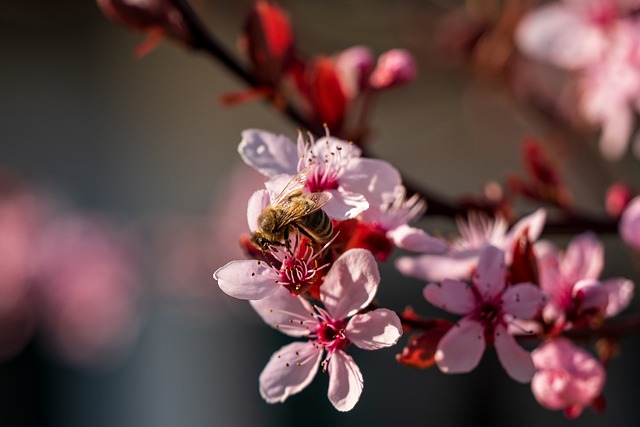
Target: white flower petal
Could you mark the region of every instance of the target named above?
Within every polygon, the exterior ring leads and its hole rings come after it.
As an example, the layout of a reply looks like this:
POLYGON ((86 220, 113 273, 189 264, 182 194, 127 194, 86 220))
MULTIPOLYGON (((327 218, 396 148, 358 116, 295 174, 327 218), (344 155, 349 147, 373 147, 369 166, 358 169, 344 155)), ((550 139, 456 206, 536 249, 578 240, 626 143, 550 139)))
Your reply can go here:
POLYGON ((342 411, 348 411, 352 409, 358 401, 363 389, 363 377, 358 367, 350 356, 338 349, 331 357, 328 368, 329 378, 329 383, 328 398, 337 410, 342 411))
POLYGON ((588 21, 561 2, 537 8, 522 19, 516 31, 516 38, 518 46, 527 54, 536 59, 548 61, 557 66, 569 69, 576 69, 586 66, 600 55, 606 47, 606 38, 596 25, 589 25, 588 21))
POLYGON ((427 254, 438 254, 446 252, 448 249, 448 244, 445 242, 430 235, 423 230, 409 226, 405 224, 387 232, 387 236, 392 239, 397 247, 415 252, 427 254))
POLYGON ((496 326, 494 334, 494 345, 499 359, 502 365, 509 376, 516 381, 523 383, 529 382, 535 373, 535 368, 531 356, 528 352, 518 345, 514 337, 509 333, 504 325, 500 324, 496 326))
POLYGON ((288 138, 282 135, 277 135, 270 132, 254 129, 250 129, 242 132, 242 139, 239 145, 238 150, 241 157, 247 164, 266 176, 273 177, 282 174, 288 174, 293 176, 297 171, 298 157, 296 145, 288 138))
POLYGON ((317 321, 313 315, 313 309, 309 302, 303 298, 294 296, 287 290, 283 287, 280 287, 271 295, 260 300, 251 301, 251 304, 256 311, 267 324, 290 336, 299 337, 307 335, 317 325, 317 321))
POLYGON ((489 299, 498 294, 504 289, 506 278, 506 267, 503 251, 493 246, 487 246, 481 253, 479 259, 474 282, 474 286, 478 289, 483 296, 483 299, 489 299))
POLYGON ((436 362, 441 370, 446 373, 467 373, 474 369, 480 361, 484 352, 486 346, 484 336, 484 327, 479 322, 465 318, 463 318, 446 333, 439 342, 435 357, 436 362))
POLYGON ((280 286, 276 283, 277 275, 265 262, 260 262, 256 260, 235 260, 218 269, 213 275, 214 279, 217 280, 220 289, 228 295, 238 299, 251 300, 256 300, 264 298, 274 293, 280 286))
POLYGON ((398 170, 388 162, 383 160, 366 158, 357 158, 350 161, 347 169, 342 176, 339 183, 348 191, 364 195, 371 205, 379 206, 385 202, 383 195, 386 193, 393 193, 397 187, 401 185, 402 181, 398 170))
POLYGON ((326 213, 332 218, 338 220, 342 220, 354 218, 364 211, 369 208, 369 203, 362 194, 353 193, 340 190, 329 190, 328 192, 333 196, 323 208, 326 213))
POLYGON ((261 189, 253 193, 248 202, 247 213, 247 220, 249 228, 251 232, 255 232, 258 229, 257 222, 259 216, 265 208, 269 205, 270 201, 270 197, 268 191, 261 189))
POLYGON ((476 307, 476 301, 472 291, 467 283, 457 280, 446 279, 440 283, 436 283, 428 284, 424 289, 423 294, 426 300, 435 306, 452 313, 463 315, 470 313, 476 307))
POLYGON ((284 402, 288 397, 301 391, 312 381, 318 370, 322 354, 321 348, 312 342, 295 342, 283 347, 274 353, 259 376, 260 394, 268 403, 284 402))
POLYGON ((360 348, 367 350, 374 350, 395 345, 402 334, 402 326, 399 318, 396 313, 390 310, 381 308, 363 314, 355 315, 348 323, 346 329, 346 334, 347 338, 360 348))
POLYGON ((380 281, 380 277, 377 264, 370 251, 362 249, 351 249, 342 254, 332 265, 320 289, 320 297, 326 309, 334 319, 343 319, 352 315, 369 304, 375 295, 380 281))
POLYGON ((502 296, 502 307, 504 312, 509 314, 520 320, 524 320, 531 319, 543 306, 547 298, 540 288, 530 283, 522 283, 508 287, 502 296))

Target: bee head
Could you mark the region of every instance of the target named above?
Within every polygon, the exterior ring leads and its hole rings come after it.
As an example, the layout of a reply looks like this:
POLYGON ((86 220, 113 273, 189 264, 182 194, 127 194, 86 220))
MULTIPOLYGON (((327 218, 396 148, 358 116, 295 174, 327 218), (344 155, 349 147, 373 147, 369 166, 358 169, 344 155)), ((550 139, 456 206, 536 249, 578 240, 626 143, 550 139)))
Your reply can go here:
POLYGON ((268 251, 272 243, 271 241, 258 232, 255 232, 251 237, 250 242, 259 249, 263 251, 268 251))

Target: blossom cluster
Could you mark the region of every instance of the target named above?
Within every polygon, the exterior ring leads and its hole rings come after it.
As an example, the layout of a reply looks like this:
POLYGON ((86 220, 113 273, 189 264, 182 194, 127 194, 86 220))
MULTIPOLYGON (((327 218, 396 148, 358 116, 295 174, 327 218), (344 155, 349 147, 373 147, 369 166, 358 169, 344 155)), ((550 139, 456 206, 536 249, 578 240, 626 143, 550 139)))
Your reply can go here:
POLYGON ((246 236, 241 241, 250 259, 231 261, 213 273, 221 290, 233 297, 247 300, 266 322, 287 335, 308 339, 284 347, 273 355, 260 377, 260 393, 268 403, 282 402, 289 396, 302 390, 314 377, 319 366, 330 375, 329 398, 338 411, 350 410, 359 399, 363 384, 360 371, 344 350, 352 343, 363 349, 374 349, 395 345, 404 330, 415 332, 397 361, 410 366, 425 367, 436 364, 443 373, 466 373, 477 367, 487 346, 493 346, 508 375, 517 382, 532 383, 532 391, 541 404, 551 409, 563 409, 568 416, 576 417, 584 407, 600 405, 605 376, 604 364, 563 336, 569 331, 589 327, 624 310, 633 296, 633 282, 622 278, 600 280, 604 259, 603 246, 592 233, 579 234, 563 252, 548 241, 538 240, 545 224, 546 212, 541 208, 509 227, 506 219, 471 212, 466 221, 459 220, 459 238, 440 239, 408 224, 424 213, 426 203, 415 195, 408 198, 397 170, 386 161, 362 157, 359 147, 327 135, 317 140, 300 133, 296 144, 284 136, 253 129, 243 132, 238 151, 245 162, 268 178, 263 189, 257 190, 248 201, 247 216, 249 232, 261 231, 260 214, 273 208, 291 209, 286 191, 303 174, 301 194, 328 194, 322 209, 333 223, 334 235, 325 242, 317 242, 294 220, 282 226, 291 228, 291 235, 261 251, 246 236), (376 262, 386 261, 394 247, 418 253, 397 257, 394 264, 401 273, 427 281, 423 294, 426 302, 461 317, 455 324, 443 319, 427 321, 408 311, 400 315, 371 304, 381 280, 376 262), (528 335, 539 338, 540 345, 531 353, 517 342, 520 337, 528 335), (551 357, 556 352, 562 352, 562 358, 551 357))
MULTIPOLYGON (((548 3, 532 11, 520 22, 516 35, 517 44, 524 53, 534 58, 572 72, 575 76, 581 114, 590 122, 601 127, 600 146, 602 154, 609 159, 621 159, 630 140, 638 140, 632 136, 634 126, 634 114, 638 112, 640 97, 640 22, 638 17, 640 2, 621 0, 562 0, 548 3)), ((640 146, 635 141, 633 148, 636 156, 640 156, 640 146)))
MULTIPOLYGON (((487 185, 484 198, 454 202, 440 210, 458 223, 458 236, 435 236, 410 224, 425 214, 429 199, 409 191, 398 170, 386 161, 365 156, 368 117, 375 93, 409 82, 416 77, 416 61, 405 49, 391 49, 375 58, 368 46, 356 45, 333 55, 307 55, 298 47, 288 13, 271 1, 257 0, 249 12, 239 39, 240 50, 248 61, 248 71, 232 61, 207 33, 185 0, 97 0, 104 13, 113 20, 150 35, 137 54, 145 53, 166 35, 186 47, 207 50, 251 86, 245 91, 223 95, 225 106, 261 97, 309 132, 299 131, 297 141, 259 129, 244 130, 238 150, 243 161, 266 178, 247 201, 247 233, 239 238, 247 259, 230 261, 212 274, 220 289, 231 297, 247 300, 266 324, 298 340, 275 351, 259 377, 260 395, 269 403, 283 402, 309 385, 320 369, 329 375, 328 399, 338 411, 349 411, 359 402, 363 388, 363 374, 347 351, 352 344, 367 351, 395 346, 405 333, 407 342, 395 360, 418 369, 435 366, 445 374, 467 373, 479 366, 487 348, 492 347, 507 376, 520 383, 530 383, 533 396, 543 406, 575 419, 586 408, 603 411, 606 369, 617 348, 619 335, 604 332, 604 325, 628 307, 634 295, 634 282, 622 277, 603 279, 605 248, 590 226, 617 233, 632 248, 640 252, 640 200, 624 185, 610 191, 606 203, 612 222, 594 221, 579 211, 560 170, 534 136, 524 140, 524 177, 509 175, 507 192, 498 184, 487 185), (390 259, 399 273, 424 281, 423 301, 447 313, 441 318, 425 318, 409 306, 400 313, 380 306, 375 294, 385 283, 377 265, 390 259), (581 230, 564 248, 542 238, 552 208, 565 217, 565 228, 581 230), (545 206, 518 218, 514 213, 514 195, 545 206), (594 353, 578 338, 599 339, 594 353), (326 136, 314 138, 324 127, 326 136), (404 252, 392 258, 395 248, 404 252)), ((475 66, 505 78, 515 95, 528 94, 531 107, 548 118, 557 135, 567 135, 566 95, 549 88, 558 83, 522 66, 520 54, 568 70, 583 121, 601 128, 600 147, 605 159, 621 159, 632 136, 640 98, 638 0, 559 0, 534 8, 532 2, 501 2, 465 2, 464 13, 456 13, 441 23, 441 44, 471 56, 475 66)))

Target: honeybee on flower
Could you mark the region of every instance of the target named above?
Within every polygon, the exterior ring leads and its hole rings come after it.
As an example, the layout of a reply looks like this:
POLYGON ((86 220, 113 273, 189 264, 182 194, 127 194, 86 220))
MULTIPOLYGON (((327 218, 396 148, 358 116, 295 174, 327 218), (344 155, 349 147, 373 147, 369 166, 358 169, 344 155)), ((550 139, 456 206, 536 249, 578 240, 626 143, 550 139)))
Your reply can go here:
POLYGON ((314 242, 325 242, 329 240, 333 232, 332 222, 328 216, 321 208, 331 200, 331 194, 324 192, 314 192, 306 193, 302 191, 306 183, 308 174, 312 171, 312 167, 308 166, 295 175, 273 202, 266 207, 258 217, 256 230, 252 233, 251 242, 259 249, 266 251, 272 246, 290 246, 289 234, 292 230, 296 230, 314 242))

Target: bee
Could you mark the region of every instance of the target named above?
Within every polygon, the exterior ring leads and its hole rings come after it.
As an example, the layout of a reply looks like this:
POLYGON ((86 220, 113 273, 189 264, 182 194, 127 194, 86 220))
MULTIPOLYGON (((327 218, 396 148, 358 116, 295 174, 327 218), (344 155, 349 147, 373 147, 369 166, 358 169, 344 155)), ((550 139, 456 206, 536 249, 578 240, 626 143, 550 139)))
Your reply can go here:
POLYGON ((324 242, 329 240, 333 232, 332 222, 322 208, 331 198, 330 193, 318 192, 306 193, 301 190, 306 184, 308 174, 312 171, 312 166, 308 166, 296 174, 273 202, 262 211, 257 220, 257 230, 251 235, 251 242, 259 249, 266 251, 271 246, 290 246, 289 235, 294 229, 315 242, 324 242))

